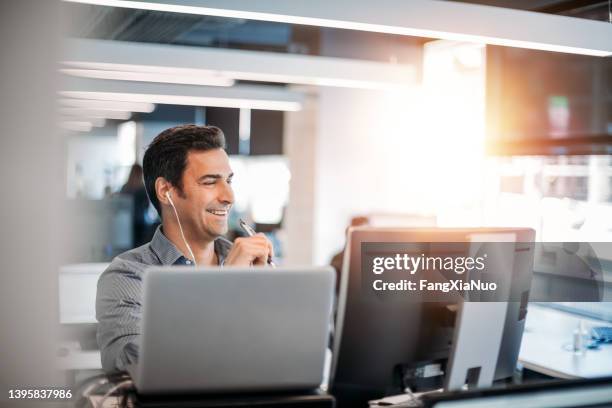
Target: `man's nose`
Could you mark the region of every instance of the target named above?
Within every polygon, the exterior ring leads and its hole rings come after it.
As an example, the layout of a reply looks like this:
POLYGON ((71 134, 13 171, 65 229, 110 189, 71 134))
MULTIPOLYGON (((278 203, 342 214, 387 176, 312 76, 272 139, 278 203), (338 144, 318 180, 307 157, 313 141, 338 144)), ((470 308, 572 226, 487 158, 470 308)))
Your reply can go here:
POLYGON ((220 202, 224 203, 225 204, 233 204, 234 200, 234 193, 231 185, 227 182, 223 182, 222 185, 220 193, 218 198, 220 202))

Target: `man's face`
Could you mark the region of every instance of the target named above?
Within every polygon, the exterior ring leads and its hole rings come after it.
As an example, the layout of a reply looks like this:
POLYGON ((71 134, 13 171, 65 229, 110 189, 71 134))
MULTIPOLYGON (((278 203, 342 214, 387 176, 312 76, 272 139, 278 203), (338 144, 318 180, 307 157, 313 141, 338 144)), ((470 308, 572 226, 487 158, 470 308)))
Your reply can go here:
POLYGON ((197 239, 211 240, 227 232, 229 211, 234 201, 234 196, 231 184, 233 173, 229 164, 229 159, 223 148, 205 151, 189 151, 187 158, 187 164, 182 177, 183 192, 175 201, 183 226, 188 234, 197 239))

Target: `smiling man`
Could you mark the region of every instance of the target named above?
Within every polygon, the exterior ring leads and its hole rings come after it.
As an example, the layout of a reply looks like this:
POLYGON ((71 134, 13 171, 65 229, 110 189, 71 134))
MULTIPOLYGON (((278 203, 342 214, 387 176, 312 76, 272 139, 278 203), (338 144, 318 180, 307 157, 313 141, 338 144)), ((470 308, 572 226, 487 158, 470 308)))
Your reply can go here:
POLYGON ((272 245, 263 234, 236 239, 233 244, 221 237, 227 232, 229 211, 235 200, 231 185, 233 175, 226 152, 224 136, 220 129, 210 126, 185 125, 167 129, 156 137, 147 149, 143 161, 144 182, 149 198, 161 217, 162 223, 149 243, 117 256, 101 276, 98 282, 96 305, 96 316, 99 323, 97 337, 101 352, 103 369, 108 373, 120 371, 138 360, 138 338, 140 331, 142 287, 142 279, 149 265, 190 265, 207 266, 230 265, 237 266, 266 265, 268 256, 273 254, 272 245))

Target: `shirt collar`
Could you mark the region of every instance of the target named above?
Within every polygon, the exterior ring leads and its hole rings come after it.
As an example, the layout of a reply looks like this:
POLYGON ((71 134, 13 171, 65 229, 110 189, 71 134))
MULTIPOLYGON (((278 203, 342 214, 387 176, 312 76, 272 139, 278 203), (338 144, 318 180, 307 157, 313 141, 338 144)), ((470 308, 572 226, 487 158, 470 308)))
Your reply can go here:
POLYGON ((186 259, 178 248, 163 234, 161 225, 159 225, 156 230, 150 244, 153 251, 159 259, 162 265, 186 264, 186 259))
MULTIPOLYGON (((190 260, 184 256, 180 250, 163 234, 161 225, 159 225, 156 230, 150 244, 151 248, 159 259, 162 265, 188 265, 192 264, 190 260)), ((221 266, 223 264, 232 242, 224 240, 218 239, 214 243, 214 250, 221 266)))

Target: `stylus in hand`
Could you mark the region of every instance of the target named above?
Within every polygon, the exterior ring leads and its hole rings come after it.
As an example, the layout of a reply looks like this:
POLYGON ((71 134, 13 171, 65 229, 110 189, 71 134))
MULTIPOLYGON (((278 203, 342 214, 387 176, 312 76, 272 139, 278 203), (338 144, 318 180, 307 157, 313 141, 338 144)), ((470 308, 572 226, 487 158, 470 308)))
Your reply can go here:
MULTIPOLYGON (((240 226, 245 232, 250 237, 255 235, 256 231, 242 219, 239 219, 239 224, 240 226)), ((272 260, 271 254, 270 256, 269 254, 267 261, 268 265, 273 266, 271 267, 276 267, 276 266, 272 260)))

